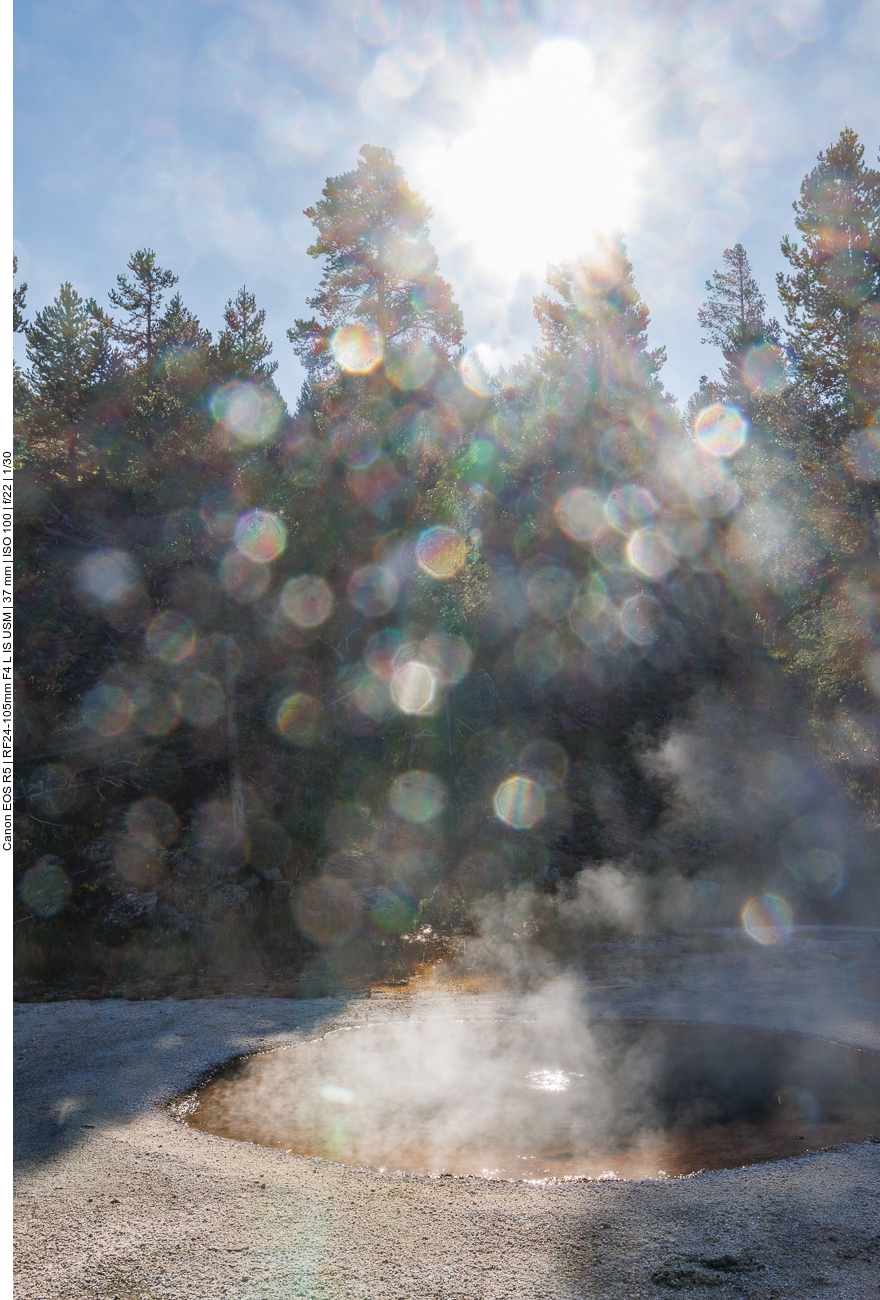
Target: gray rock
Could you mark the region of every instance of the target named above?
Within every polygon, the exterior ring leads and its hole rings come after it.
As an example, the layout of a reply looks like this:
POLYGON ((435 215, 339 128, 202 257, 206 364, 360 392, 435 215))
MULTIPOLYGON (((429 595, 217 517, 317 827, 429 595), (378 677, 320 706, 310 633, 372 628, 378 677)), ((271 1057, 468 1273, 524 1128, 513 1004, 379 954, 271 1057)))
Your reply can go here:
POLYGON ((233 908, 238 908, 249 898, 248 890, 239 885, 231 883, 223 883, 215 887, 213 892, 219 895, 225 902, 228 907, 233 908))
POLYGON ((116 899, 101 911, 100 916, 101 920, 106 927, 117 930, 125 930, 143 927, 152 923, 158 902, 156 893, 129 891, 126 894, 116 899))
POLYGON ((94 866, 107 867, 112 866, 114 854, 111 840, 104 838, 98 838, 88 843, 80 852, 81 858, 94 866))

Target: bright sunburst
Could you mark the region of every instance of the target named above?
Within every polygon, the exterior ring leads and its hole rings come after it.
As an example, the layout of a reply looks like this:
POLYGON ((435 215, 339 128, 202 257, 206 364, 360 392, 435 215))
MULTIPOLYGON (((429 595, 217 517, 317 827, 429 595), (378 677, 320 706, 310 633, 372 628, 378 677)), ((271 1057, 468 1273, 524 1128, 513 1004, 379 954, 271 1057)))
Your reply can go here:
POLYGON ((491 80, 473 110, 473 125, 450 144, 427 148, 416 162, 419 182, 440 217, 450 222, 460 240, 470 243, 479 266, 506 280, 528 271, 542 278, 548 263, 592 249, 596 234, 631 226, 635 211, 641 158, 633 143, 625 112, 595 81, 592 57, 580 43, 557 39, 538 46, 525 73, 491 80))

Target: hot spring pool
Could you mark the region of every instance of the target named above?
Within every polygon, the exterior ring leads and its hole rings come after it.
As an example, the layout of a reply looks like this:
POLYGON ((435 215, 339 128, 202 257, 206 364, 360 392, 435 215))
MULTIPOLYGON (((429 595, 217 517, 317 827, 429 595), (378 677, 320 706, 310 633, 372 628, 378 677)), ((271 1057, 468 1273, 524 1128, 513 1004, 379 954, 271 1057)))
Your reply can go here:
POLYGON ((236 1060, 213 1074, 199 1090, 176 1100, 171 1109, 186 1124, 208 1133, 378 1171, 424 1174, 471 1174, 514 1180, 590 1177, 654 1178, 780 1159, 843 1142, 861 1141, 880 1132, 880 1055, 801 1034, 706 1024, 649 1022, 596 1022, 563 1032, 551 1022, 500 1020, 389 1023, 335 1030, 313 1041, 236 1060))

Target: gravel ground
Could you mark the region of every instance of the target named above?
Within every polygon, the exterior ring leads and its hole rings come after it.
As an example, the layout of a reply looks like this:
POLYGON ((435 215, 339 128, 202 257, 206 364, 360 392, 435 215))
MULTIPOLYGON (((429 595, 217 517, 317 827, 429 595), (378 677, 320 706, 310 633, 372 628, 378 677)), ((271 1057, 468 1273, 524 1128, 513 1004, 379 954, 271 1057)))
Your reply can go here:
MULTIPOLYGON (((602 1297, 779 1297, 880 1297, 880 1146, 867 1142, 782 1162, 663 1181, 529 1185, 462 1179, 380 1175, 202 1134, 174 1122, 163 1106, 207 1067, 244 1051, 283 1045, 334 1026, 403 1018, 515 1016, 518 1000, 511 994, 448 994, 430 989, 300 1002, 276 998, 141 1002, 70 1002, 16 1005, 16 1296, 21 1300, 92 1296, 108 1300, 317 1297, 602 1297)), ((880 1051, 880 936, 870 932, 799 932, 784 949, 759 950, 733 932, 712 938, 643 940, 602 946, 583 990, 592 1014, 601 1017, 707 1020, 812 1032, 880 1051)))

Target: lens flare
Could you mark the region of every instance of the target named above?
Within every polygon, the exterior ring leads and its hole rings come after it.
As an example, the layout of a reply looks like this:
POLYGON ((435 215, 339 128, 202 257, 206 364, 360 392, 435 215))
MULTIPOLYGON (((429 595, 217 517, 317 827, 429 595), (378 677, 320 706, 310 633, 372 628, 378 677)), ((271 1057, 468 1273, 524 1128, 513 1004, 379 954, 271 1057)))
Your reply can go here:
POLYGON ((180 698, 173 691, 156 683, 146 682, 140 684, 131 695, 134 709, 134 720, 141 729, 151 735, 166 735, 178 724, 181 714, 180 698))
POLYGON ((678 563, 676 553, 665 535, 656 529, 642 528, 633 533, 627 545, 627 555, 631 566, 648 578, 658 581, 667 575, 678 563))
POLYGON ((699 516, 705 519, 721 518, 735 507, 741 499, 741 490, 739 484, 727 467, 717 460, 695 454, 680 456, 676 466, 678 481, 689 497, 692 509, 699 516))
POLYGON ((425 823, 437 816, 444 804, 446 797, 446 790, 439 778, 430 773, 417 770, 413 770, 400 775, 393 784, 389 798, 390 807, 403 819, 412 823, 425 823))
POLYGON ((368 641, 366 649, 366 659, 371 672, 386 682, 390 680, 399 658, 402 663, 406 657, 400 654, 410 644, 403 632, 397 629, 387 628, 374 634, 368 641))
POLYGON ((549 565, 533 571, 527 582, 527 598, 532 609, 551 622, 557 622, 567 614, 577 590, 577 581, 569 571, 556 565, 549 565))
POLYGON ((158 850, 169 846, 176 839, 180 829, 180 822, 172 807, 165 802, 154 798, 146 798, 130 805, 126 814, 126 827, 128 835, 144 847, 158 850))
POLYGON ((281 447, 283 462, 287 475, 296 486, 306 488, 317 488, 326 478, 330 463, 328 444, 318 440, 307 434, 298 436, 294 433, 282 442, 281 447))
POLYGON ((749 937, 763 946, 777 944, 787 939, 793 928, 791 908, 781 896, 771 893, 766 893, 748 901, 742 912, 742 924, 749 937))
POLYGON ((620 631, 620 622, 617 610, 609 599, 604 581, 596 575, 584 588, 583 593, 574 601, 569 614, 569 623, 574 633, 586 645, 591 648, 597 647, 610 640, 615 633, 620 631))
POLYGON ((364 469, 375 461, 380 451, 381 437, 378 431, 371 425, 362 422, 356 423, 342 422, 334 432, 332 442, 333 452, 351 468, 364 469))
POLYGON ((821 1112, 815 1096, 809 1090, 788 1086, 780 1089, 777 1095, 779 1103, 787 1113, 786 1118, 796 1119, 799 1127, 806 1129, 813 1128, 819 1121, 821 1112))
POLYGON ((381 339, 376 331, 372 331, 360 323, 339 327, 331 337, 330 345, 334 358, 341 369, 350 374, 368 374, 375 370, 383 359, 384 349, 381 339))
POLYGON ((400 711, 407 714, 426 714, 432 711, 436 702, 438 683, 436 674, 430 666, 417 660, 413 660, 401 664, 394 669, 390 682, 390 693, 395 704, 400 711))
POLYGON ((333 595, 328 585, 322 578, 312 575, 301 575, 287 581, 282 590, 280 599, 281 607, 286 617, 297 626, 303 629, 310 629, 321 625, 329 617, 334 605, 333 595))
POLYGON ((387 682, 368 669, 362 673, 357 685, 351 692, 351 702, 361 714, 375 722, 382 721, 392 710, 392 702, 387 682))
POLYGON ((414 160, 417 186, 432 195, 432 206, 441 208, 463 243, 471 244, 477 262, 504 283, 516 280, 524 270, 543 278, 548 263, 578 254, 593 231, 630 227, 637 198, 641 159, 633 143, 627 108, 596 82, 593 59, 583 44, 556 38, 539 44, 524 72, 493 77, 474 106, 472 123, 450 143, 427 148, 414 160))
MULTIPOLYGON (((414 657, 434 670, 440 685, 447 686, 457 684, 467 675, 470 669, 472 654, 471 648, 463 638, 443 632, 433 634, 421 642, 414 657)), ((401 651, 398 657, 398 663, 404 662, 405 652, 401 651)))
POLYGON ((431 576, 440 580, 448 580, 456 576, 464 566, 466 559, 466 545, 459 533, 453 528, 438 525, 427 529, 420 535, 416 544, 416 557, 420 568, 431 576))
POLYGON ((627 638, 635 644, 642 646, 648 646, 657 639, 662 619, 662 612, 657 602, 647 595, 642 594, 631 598, 624 603, 620 612, 620 624, 627 638))
POLYGON ((50 917, 58 914, 65 908, 72 894, 72 885, 59 860, 50 855, 46 855, 25 872, 19 886, 19 894, 26 907, 33 913, 42 917, 50 917))
POLYGON ((410 97, 421 85, 424 78, 424 71, 421 61, 413 51, 403 48, 399 48, 382 54, 377 58, 372 77, 379 90, 390 98, 403 99, 410 97))
POLYGON ((140 589, 140 574, 134 561, 126 552, 112 549, 90 556, 79 565, 78 576, 80 586, 86 594, 104 604, 114 605, 127 603, 140 589))
POLYGON ((199 856, 208 868, 217 874, 229 874, 240 869, 246 861, 249 853, 249 845, 245 828, 238 823, 235 811, 229 803, 218 800, 210 800, 199 808, 194 822, 195 846, 199 856))
POLYGON ((404 488, 404 482, 388 457, 381 453, 370 464, 360 468, 350 467, 346 477, 346 485, 349 491, 356 500, 366 506, 377 516, 384 518, 391 504, 404 488))
POLYGON ((286 528, 278 516, 268 511, 257 509, 240 516, 235 526, 233 537, 236 548, 242 555, 255 564, 269 564, 284 552, 286 544, 286 528))
POLYGON ((587 488, 572 488, 560 497, 554 509, 554 514, 558 526, 563 533, 571 539, 578 542, 589 542, 601 532, 606 523, 605 504, 599 494, 587 488))
POLYGON ((494 796, 493 803, 495 814, 502 822, 515 829, 530 829, 545 815, 545 799, 544 792, 539 783, 528 777, 518 775, 508 778, 499 785, 494 796))
POLYGON ((370 909, 370 917, 380 929, 389 934, 404 934, 415 928, 418 918, 418 907, 413 899, 402 893, 388 890, 375 901, 370 909))
POLYGON ((843 458, 848 469, 852 476, 864 482, 880 482, 880 412, 870 426, 851 435, 844 446, 843 458))
POLYGON ((251 603, 258 600, 265 594, 270 582, 270 570, 266 564, 256 563, 236 549, 228 551, 220 565, 220 582, 225 592, 235 600, 241 603, 251 603))
POLYGON ((695 417, 693 426, 696 439, 702 449, 717 457, 729 457, 737 453, 745 444, 747 438, 748 424, 741 412, 734 406, 714 404, 701 410, 695 417))
POLYGON ((564 784, 568 771, 569 761, 565 750, 556 742, 544 739, 538 739, 528 743, 521 752, 518 765, 521 772, 537 780, 541 787, 545 790, 557 788, 564 784))
POLYGON ((322 1086, 319 1090, 319 1095, 325 1100, 338 1105, 349 1105, 355 1098, 356 1094, 351 1090, 341 1086, 329 1084, 322 1086))
POLYGON ((216 423, 234 444, 244 447, 258 446, 271 441, 278 432, 284 413, 284 407, 277 394, 269 388, 254 383, 233 382, 216 390, 210 400, 210 411, 216 423))
POLYGON ((457 459, 456 466, 460 477, 471 485, 471 490, 480 496, 485 490, 484 481, 490 474, 497 455, 496 444, 488 438, 482 437, 473 440, 457 459))
POLYGON ((196 643, 196 635, 191 623, 184 616, 173 611, 167 611, 152 620, 148 625, 145 638, 148 651, 165 662, 175 664, 183 662, 192 654, 196 643))
POLYGON ((591 548, 598 562, 606 569, 623 569, 629 566, 626 554, 627 537, 612 526, 607 526, 594 537, 591 543, 591 548))
POLYGON ((470 391, 479 397, 486 398, 491 397, 492 389, 477 352, 472 350, 468 352, 459 364, 459 372, 463 382, 470 391))
POLYGON ((194 726, 202 728, 212 726, 223 714, 225 707, 225 698, 222 686, 212 677, 198 672, 187 679, 180 691, 180 704, 183 717, 194 726))
POLYGON ((383 44, 393 39, 399 30, 401 19, 400 11, 395 5, 377 0, 366 0, 356 8, 353 22, 358 35, 364 40, 372 44, 383 44))
POLYGON ((385 372, 392 385, 405 392, 420 390, 431 379, 437 366, 438 358, 432 347, 426 342, 419 340, 407 346, 395 350, 386 355, 385 372))
POLYGON ((608 521, 619 533, 628 534, 652 522, 659 513, 659 505, 652 493, 647 489, 634 484, 628 484, 613 490, 605 503, 605 513, 608 521))
POLYGON ((358 568, 352 575, 347 586, 348 599, 356 609, 367 617, 375 617, 388 613, 396 602, 400 588, 399 580, 391 570, 375 563, 358 568))
POLYGON ((308 882, 301 890, 295 910, 298 926, 302 932, 321 944, 330 944, 343 940, 359 928, 363 906, 361 897, 348 880, 322 875, 308 882))
POLYGON ((313 742, 321 707, 319 700, 307 694, 295 693, 284 697, 276 713, 276 726, 283 737, 301 746, 309 746, 313 742))
POLYGON ((540 680, 545 681, 560 671, 565 662, 565 645, 556 632, 540 626, 533 626, 526 629, 519 637, 514 648, 514 661, 520 670, 532 674, 540 680))
POLYGON ((833 821, 817 815, 807 815, 793 821, 780 842, 780 851, 784 864, 791 874, 816 897, 829 898, 838 894, 843 888, 846 877, 845 866, 839 852, 842 836, 839 828, 833 821))
POLYGON ((86 725, 103 736, 114 736, 123 733, 130 725, 134 710, 133 702, 127 691, 120 687, 105 684, 93 688, 83 698, 81 706, 81 715, 86 725))
POLYGON ((742 368, 743 381, 751 393, 774 395, 784 390, 791 382, 789 357, 784 348, 768 343, 750 349, 746 355, 742 368))
POLYGON ((802 877, 817 897, 827 899, 837 896, 843 889, 846 878, 845 866, 838 855, 829 849, 815 848, 808 851, 802 859, 801 868, 802 877))

